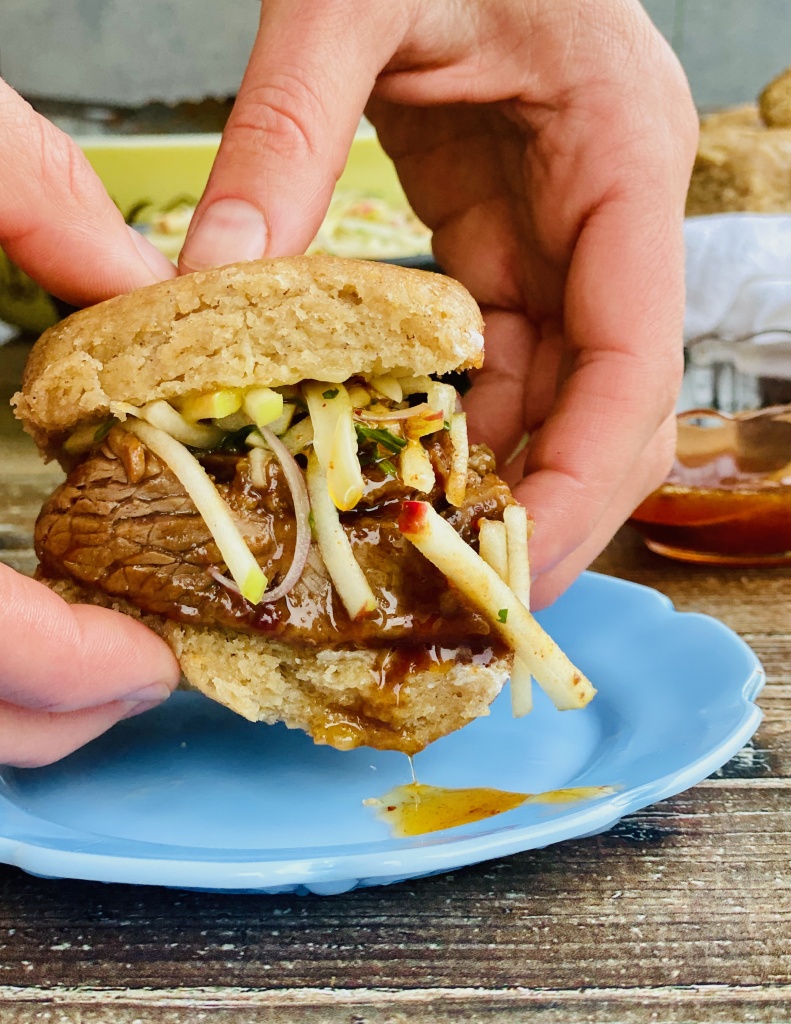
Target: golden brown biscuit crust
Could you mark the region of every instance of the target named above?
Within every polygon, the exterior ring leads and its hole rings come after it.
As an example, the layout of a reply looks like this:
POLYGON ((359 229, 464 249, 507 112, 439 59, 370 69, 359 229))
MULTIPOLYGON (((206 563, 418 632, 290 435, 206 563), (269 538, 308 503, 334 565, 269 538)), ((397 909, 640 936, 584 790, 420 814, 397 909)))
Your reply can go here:
POLYGON ((339 382, 355 374, 375 374, 398 368, 421 375, 482 365, 482 322, 478 306, 461 284, 441 275, 379 263, 320 256, 299 256, 240 263, 159 283, 78 312, 44 333, 31 352, 20 393, 15 397, 16 414, 43 450, 51 452, 66 432, 83 423, 99 422, 108 416, 111 401, 127 401, 137 405, 220 387, 289 384, 308 378, 339 382))
MULTIPOLYGON (((767 104, 763 100, 761 110, 753 103, 721 111, 704 118, 701 124, 700 138, 686 203, 687 217, 728 212, 791 212, 791 128, 764 124, 761 114, 767 104)), ((776 116, 782 120, 778 105, 776 116)), ((779 106, 781 93, 776 98, 779 106)))
POLYGON ((761 93, 759 99, 759 106, 762 119, 767 126, 778 128, 791 128, 791 67, 789 67, 769 83, 761 93))

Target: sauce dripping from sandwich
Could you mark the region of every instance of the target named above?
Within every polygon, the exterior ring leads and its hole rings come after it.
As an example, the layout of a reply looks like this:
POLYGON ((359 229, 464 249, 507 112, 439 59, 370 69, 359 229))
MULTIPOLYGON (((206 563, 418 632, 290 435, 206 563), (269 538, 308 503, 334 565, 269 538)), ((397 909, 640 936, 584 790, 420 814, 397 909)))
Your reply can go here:
POLYGON ((491 788, 453 788, 439 787, 419 782, 416 777, 413 760, 409 757, 412 782, 391 789, 381 797, 364 800, 364 804, 373 808, 378 818, 388 825, 396 838, 405 838, 431 833, 469 824, 501 814, 529 803, 542 804, 563 804, 581 802, 604 797, 615 792, 615 787, 603 786, 571 787, 534 794, 507 791, 491 788))
POLYGON ((393 710, 400 708, 414 677, 429 672, 436 680, 446 676, 457 666, 473 666, 484 668, 503 658, 508 649, 497 637, 487 638, 472 637, 466 643, 455 646, 440 644, 418 644, 384 648, 379 653, 372 667, 376 681, 375 687, 361 691, 353 707, 326 708, 320 719, 312 722, 311 733, 317 741, 342 749, 349 749, 366 744, 391 749, 419 751, 425 744, 417 737, 408 719, 394 717, 393 710), (393 729, 398 728, 399 747, 393 743, 393 729))
POLYGON ((405 680, 421 672, 447 674, 455 666, 461 664, 485 667, 504 655, 507 648, 496 638, 472 638, 467 643, 457 646, 439 644, 409 645, 387 648, 381 654, 376 669, 380 694, 389 694, 397 705, 401 688, 405 680))

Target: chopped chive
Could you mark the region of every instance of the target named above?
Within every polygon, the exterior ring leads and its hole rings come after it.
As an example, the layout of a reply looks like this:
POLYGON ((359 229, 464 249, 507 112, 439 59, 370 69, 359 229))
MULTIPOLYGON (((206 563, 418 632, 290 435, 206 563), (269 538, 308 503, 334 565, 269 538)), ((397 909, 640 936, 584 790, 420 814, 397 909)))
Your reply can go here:
POLYGON ((446 430, 450 430, 450 425, 451 427, 450 421, 446 420, 445 420, 443 425, 443 429, 446 430))
POLYGON ((397 471, 395 465, 388 459, 384 459, 379 461, 379 465, 384 471, 393 476, 397 475, 397 471))
POLYGON ((330 389, 324 392, 322 396, 325 400, 331 400, 335 398, 339 393, 339 389, 330 389))
POLYGON ((223 438, 218 447, 219 451, 238 454, 244 452, 245 448, 245 441, 249 434, 257 429, 253 424, 245 426, 234 432, 226 435, 223 438))
POLYGON ((98 443, 104 439, 109 433, 113 426, 117 422, 114 417, 107 421, 98 427, 94 436, 94 441, 98 443))
POLYGON ((373 441, 390 452, 397 454, 405 448, 407 444, 406 440, 398 437, 385 428, 374 428, 355 423, 355 427, 359 442, 373 441))
POLYGON ((497 617, 499 622, 503 623, 507 623, 508 613, 508 608, 503 608, 498 611, 497 617))

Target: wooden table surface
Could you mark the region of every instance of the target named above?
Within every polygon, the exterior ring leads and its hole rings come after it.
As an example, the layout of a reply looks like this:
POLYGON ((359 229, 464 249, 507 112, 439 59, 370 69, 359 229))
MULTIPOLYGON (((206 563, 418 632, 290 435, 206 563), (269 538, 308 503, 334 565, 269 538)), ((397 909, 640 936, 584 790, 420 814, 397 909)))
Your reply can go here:
MULTIPOLYGON (((540 1022, 771 1021, 791 1018, 791 570, 719 571, 673 563, 647 553, 633 535, 624 529, 595 568, 660 589, 681 609, 714 614, 743 636, 764 662, 769 682, 760 701, 766 716, 756 739, 720 772, 692 790, 630 816, 604 835, 498 860, 443 876, 333 897, 221 895, 33 878, 12 867, 0 867, 0 1024, 11 1021, 246 1024, 254 1020, 355 1024, 530 1021, 540 1022)), ((35 566, 29 540, 37 507, 57 479, 57 469, 43 467, 7 412, 6 401, 20 374, 27 346, 14 341, 0 350, 0 558, 27 573, 35 566)))

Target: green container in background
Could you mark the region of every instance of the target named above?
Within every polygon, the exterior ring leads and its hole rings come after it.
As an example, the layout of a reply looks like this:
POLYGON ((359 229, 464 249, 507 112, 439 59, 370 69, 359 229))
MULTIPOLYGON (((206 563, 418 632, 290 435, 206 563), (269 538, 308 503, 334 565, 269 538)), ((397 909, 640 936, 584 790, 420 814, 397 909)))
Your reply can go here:
MULTIPOLYGON (((196 203, 207 181, 220 140, 220 135, 152 135, 124 137, 94 137, 77 141, 112 198, 126 219, 167 210, 183 202, 196 203)), ((59 315, 51 296, 10 262, 0 250, 0 319, 24 331, 37 334, 58 321, 59 315)), ((337 187, 374 193, 397 205, 406 205, 406 200, 392 164, 373 135, 365 132, 354 140, 348 161, 337 187)), ((53 244, 61 244, 61 240, 53 238, 53 244)))

